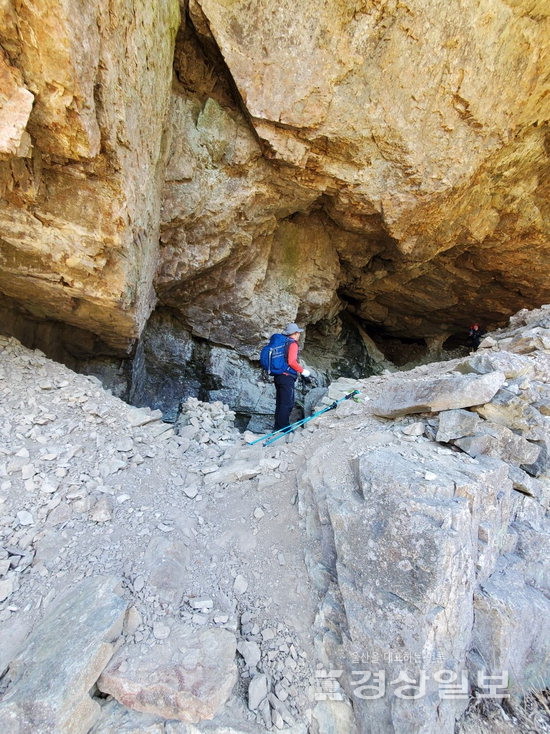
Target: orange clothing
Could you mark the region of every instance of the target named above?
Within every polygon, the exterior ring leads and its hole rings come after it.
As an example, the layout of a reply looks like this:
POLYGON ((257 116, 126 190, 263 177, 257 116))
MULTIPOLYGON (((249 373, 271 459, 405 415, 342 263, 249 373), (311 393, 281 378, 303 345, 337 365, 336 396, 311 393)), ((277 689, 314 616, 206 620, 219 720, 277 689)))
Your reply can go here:
POLYGON ((302 373, 304 368, 298 363, 298 357, 299 345, 295 340, 291 340, 291 341, 288 347, 287 359, 288 365, 298 373, 302 373))

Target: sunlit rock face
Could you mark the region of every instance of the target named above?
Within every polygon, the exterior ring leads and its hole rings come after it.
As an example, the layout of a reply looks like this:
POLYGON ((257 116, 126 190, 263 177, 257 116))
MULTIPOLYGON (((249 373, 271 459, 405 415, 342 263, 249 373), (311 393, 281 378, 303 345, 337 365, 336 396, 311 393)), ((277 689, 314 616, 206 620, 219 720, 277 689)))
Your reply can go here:
POLYGON ((494 326, 520 308, 550 300, 548 225, 548 159, 545 138, 549 98, 544 80, 549 19, 543 2, 464 0, 458 6, 412 0, 405 3, 245 0, 190 0, 179 9, 176 0, 143 4, 128 0, 107 11, 107 0, 81 5, 41 0, 32 9, 8 2, 0 12, 0 98, 4 101, 0 123, 0 291, 35 317, 60 320, 96 334, 116 353, 134 345, 156 300, 171 311, 192 336, 252 357, 267 334, 290 319, 308 325, 333 322, 344 309, 366 329, 373 325, 387 335, 432 340, 464 330, 472 319, 494 326))
POLYGON ((164 128, 169 103, 174 40, 179 22, 178 0, 143 3, 126 0, 113 5, 104 0, 88 3, 41 0, 30 5, 7 1, 0 10, 0 42, 6 55, 0 61, 1 97, 20 101, 12 118, 12 145, 4 143, 6 105, 0 117, 0 290, 35 316, 63 321, 99 334, 115 350, 124 350, 139 334, 154 303, 152 280, 157 263, 161 179, 164 171, 164 128))
MULTIPOLYGON (((190 18, 204 46, 219 48, 265 158, 274 162, 270 184, 280 176, 310 191, 310 211, 321 208, 337 226, 329 233, 333 252, 339 259, 338 290, 366 322, 382 323, 393 334, 429 336, 462 328, 473 315, 493 323, 525 302, 534 303, 547 296, 548 242, 544 218, 545 185, 544 121, 548 114, 542 70, 548 18, 541 3, 466 2, 444 11, 439 3, 303 2, 269 2, 190 0, 190 18)), ((247 202, 247 218, 258 217, 258 210, 281 217, 285 195, 279 191, 279 211, 270 210, 259 197, 247 202)), ((304 200, 287 188, 285 197, 303 212, 304 200)), ((273 240, 259 248, 265 258, 273 240)), ((302 226, 311 232, 312 224, 302 216, 302 226)))

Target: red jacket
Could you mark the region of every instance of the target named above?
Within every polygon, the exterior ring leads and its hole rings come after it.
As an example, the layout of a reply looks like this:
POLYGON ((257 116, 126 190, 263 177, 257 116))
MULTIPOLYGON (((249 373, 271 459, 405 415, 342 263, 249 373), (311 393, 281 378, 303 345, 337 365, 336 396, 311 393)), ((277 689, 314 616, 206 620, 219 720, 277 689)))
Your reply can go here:
POLYGON ((287 359, 288 365, 298 373, 302 373, 304 368, 297 362, 298 356, 299 346, 297 341, 291 340, 288 348, 287 355, 287 359))

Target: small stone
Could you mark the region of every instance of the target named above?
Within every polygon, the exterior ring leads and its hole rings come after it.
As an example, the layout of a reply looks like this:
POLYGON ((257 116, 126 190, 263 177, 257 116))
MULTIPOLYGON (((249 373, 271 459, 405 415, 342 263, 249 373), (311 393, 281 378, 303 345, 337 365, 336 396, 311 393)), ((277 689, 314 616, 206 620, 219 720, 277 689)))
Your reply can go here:
POLYGON ((256 507, 253 514, 256 519, 260 519, 264 517, 265 514, 261 507, 256 507))
POLYGON ((124 625, 124 632, 128 635, 134 635, 139 626, 142 624, 142 617, 140 613, 136 607, 134 605, 128 609, 124 625))
POLYGON ((143 576, 137 576, 134 581, 133 584, 134 591, 138 593, 144 588, 145 584, 145 582, 143 576))
POLYGON ((420 421, 419 422, 415 422, 403 428, 403 434, 410 436, 419 436, 423 435, 424 431, 424 423, 420 421))
POLYGON ((158 622, 153 625, 153 635, 156 639, 161 640, 167 639, 170 635, 171 629, 168 625, 161 622, 158 622))
POLYGON ((284 727, 284 721, 281 715, 276 709, 272 709, 271 713, 273 725, 278 729, 283 729, 284 727))
POLYGON ((49 479, 45 479, 40 486, 39 491, 44 494, 51 494, 55 492, 58 488, 58 484, 53 482, 49 479))
POLYGON ((208 610, 212 609, 213 605, 213 600, 209 598, 197 598, 190 600, 190 604, 192 608, 202 610, 208 610))
POLYGON ((14 582, 11 576, 5 579, 0 581, 0 602, 5 601, 13 592, 14 582))
POLYGON ((246 592, 248 587, 248 583, 246 579, 239 573, 235 578, 233 586, 233 590, 236 595, 240 595, 246 592))
POLYGON ((101 497, 96 503, 93 508, 91 512, 90 518, 93 522, 100 523, 107 522, 111 520, 111 508, 110 501, 108 497, 101 497))
POLYGON ((24 466, 23 466, 21 471, 22 475, 22 479, 25 480, 31 479, 36 473, 36 471, 33 465, 32 464, 28 464, 24 466))
POLYGON ((120 452, 129 452, 133 450, 134 446, 133 440, 129 437, 124 437, 115 444, 116 450, 120 452))
POLYGON ((426 471, 424 474, 425 479, 429 481, 433 481, 437 479, 437 475, 436 474, 432 472, 426 471))
POLYGON ((258 664, 261 658, 261 653, 259 645, 252 641, 241 640, 237 644, 237 649, 243 658, 247 667, 253 668, 258 664))
POLYGON ((287 700, 289 695, 287 689, 282 685, 283 684, 279 682, 275 684, 274 688, 275 694, 279 700, 283 702, 287 700))
POLYGON ((17 519, 21 525, 26 526, 33 525, 34 521, 33 517, 31 513, 25 510, 17 512, 17 519))
POLYGON ((294 720, 288 708, 285 703, 281 702, 273 693, 269 693, 267 697, 271 705, 282 717, 285 723, 290 726, 294 726, 294 720))
POLYGON ((193 499, 197 496, 198 492, 198 491, 197 487, 191 486, 189 487, 183 487, 183 491, 186 496, 191 499, 193 499))

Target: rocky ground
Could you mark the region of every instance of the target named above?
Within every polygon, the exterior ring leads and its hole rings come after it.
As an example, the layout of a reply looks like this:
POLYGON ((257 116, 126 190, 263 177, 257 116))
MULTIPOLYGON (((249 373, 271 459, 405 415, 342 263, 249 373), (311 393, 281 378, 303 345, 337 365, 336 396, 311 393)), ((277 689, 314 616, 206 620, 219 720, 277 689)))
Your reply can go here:
POLYGON ((0 337, 0 720, 3 732, 259 733, 268 729, 318 734, 439 732, 548 731, 543 691, 547 688, 549 606, 544 571, 549 536, 545 518, 550 489, 550 308, 511 318, 510 328, 489 335, 476 355, 398 373, 332 383, 324 405, 358 388, 360 402, 346 401, 299 432, 268 447, 246 445, 254 434, 239 434, 225 405, 188 400, 175 427, 162 422, 159 412, 131 407, 105 391, 96 379, 79 375, 10 339, 0 337), (467 681, 450 696, 440 671, 467 681), (418 698, 410 700, 394 683, 419 684, 418 698), (382 670, 388 690, 376 698, 370 689, 382 670), (486 695, 487 675, 497 676, 495 695, 486 695))

